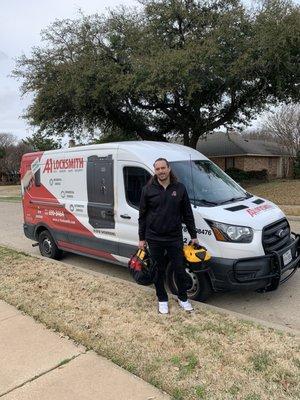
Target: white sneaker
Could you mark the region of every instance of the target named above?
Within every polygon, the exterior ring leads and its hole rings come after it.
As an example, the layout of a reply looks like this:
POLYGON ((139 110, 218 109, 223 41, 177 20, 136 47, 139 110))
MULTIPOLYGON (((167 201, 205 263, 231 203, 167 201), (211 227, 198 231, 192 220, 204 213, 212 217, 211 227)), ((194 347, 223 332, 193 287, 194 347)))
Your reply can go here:
POLYGON ((168 314, 169 312, 168 302, 158 302, 158 310, 160 314, 168 314))
POLYGON ((184 301, 180 301, 182 300, 178 299, 178 302, 181 307, 186 311, 193 311, 194 309, 192 305, 189 301, 190 300, 184 301))

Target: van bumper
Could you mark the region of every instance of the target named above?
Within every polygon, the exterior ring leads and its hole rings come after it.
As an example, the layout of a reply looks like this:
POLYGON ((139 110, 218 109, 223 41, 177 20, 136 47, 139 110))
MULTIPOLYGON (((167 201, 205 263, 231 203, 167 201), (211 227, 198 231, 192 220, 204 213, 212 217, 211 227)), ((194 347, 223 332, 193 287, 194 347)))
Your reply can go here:
POLYGON ((214 257, 210 260, 208 267, 208 273, 210 277, 213 289, 216 291, 253 290, 269 291, 277 289, 280 284, 286 282, 296 271, 300 266, 300 235, 295 235, 289 245, 279 251, 275 251, 267 255, 258 257, 235 259, 229 259, 214 257), (288 257, 292 259, 285 266, 285 261, 288 257))

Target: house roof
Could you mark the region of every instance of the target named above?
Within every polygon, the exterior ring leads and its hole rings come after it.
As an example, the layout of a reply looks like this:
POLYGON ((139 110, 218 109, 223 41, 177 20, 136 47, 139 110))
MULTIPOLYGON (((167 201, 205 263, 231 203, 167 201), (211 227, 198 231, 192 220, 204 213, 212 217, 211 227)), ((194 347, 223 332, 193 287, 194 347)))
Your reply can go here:
POLYGON ((217 156, 234 156, 249 155, 272 156, 276 156, 289 155, 289 153, 278 144, 274 142, 269 142, 261 140, 256 140, 245 138, 237 132, 215 132, 211 134, 208 134, 205 139, 199 139, 196 149, 208 157, 217 156))

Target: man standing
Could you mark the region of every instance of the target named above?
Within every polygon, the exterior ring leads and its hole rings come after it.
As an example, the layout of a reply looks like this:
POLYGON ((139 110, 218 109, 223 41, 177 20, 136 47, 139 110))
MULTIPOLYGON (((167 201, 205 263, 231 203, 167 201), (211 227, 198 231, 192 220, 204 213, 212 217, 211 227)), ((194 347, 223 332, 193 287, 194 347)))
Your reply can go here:
POLYGON ((158 269, 158 275, 155 284, 156 292, 158 299, 158 308, 160 313, 164 314, 168 314, 168 296, 164 285, 165 265, 165 251, 166 251, 174 269, 178 290, 178 301, 180 306, 187 311, 192 311, 193 307, 187 298, 187 291, 185 285, 185 270, 183 256, 183 247, 182 222, 185 223, 193 243, 198 243, 197 236, 193 214, 186 189, 183 184, 178 182, 171 169, 167 160, 163 158, 158 158, 154 163, 154 169, 155 175, 143 189, 140 202, 139 225, 139 248, 144 248, 147 241, 151 256, 157 263, 158 269))

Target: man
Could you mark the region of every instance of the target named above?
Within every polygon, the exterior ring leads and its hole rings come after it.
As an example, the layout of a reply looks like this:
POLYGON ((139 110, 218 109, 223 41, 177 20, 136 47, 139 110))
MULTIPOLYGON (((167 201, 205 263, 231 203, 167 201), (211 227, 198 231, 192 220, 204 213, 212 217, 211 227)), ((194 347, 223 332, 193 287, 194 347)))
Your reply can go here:
POLYGON ((155 284, 156 292, 158 299, 158 309, 160 314, 168 314, 168 296, 164 285, 165 263, 165 251, 166 251, 174 269, 178 290, 178 303, 185 311, 192 311, 193 308, 187 297, 187 292, 185 284, 185 272, 183 256, 183 248, 182 221, 186 224, 189 233, 193 243, 198 243, 194 219, 188 195, 185 186, 181 183, 179 183, 173 173, 167 160, 163 158, 159 158, 153 163, 155 175, 143 189, 140 203, 139 226, 139 248, 144 248, 147 242, 151 256, 157 263, 158 269, 158 275, 155 284))

